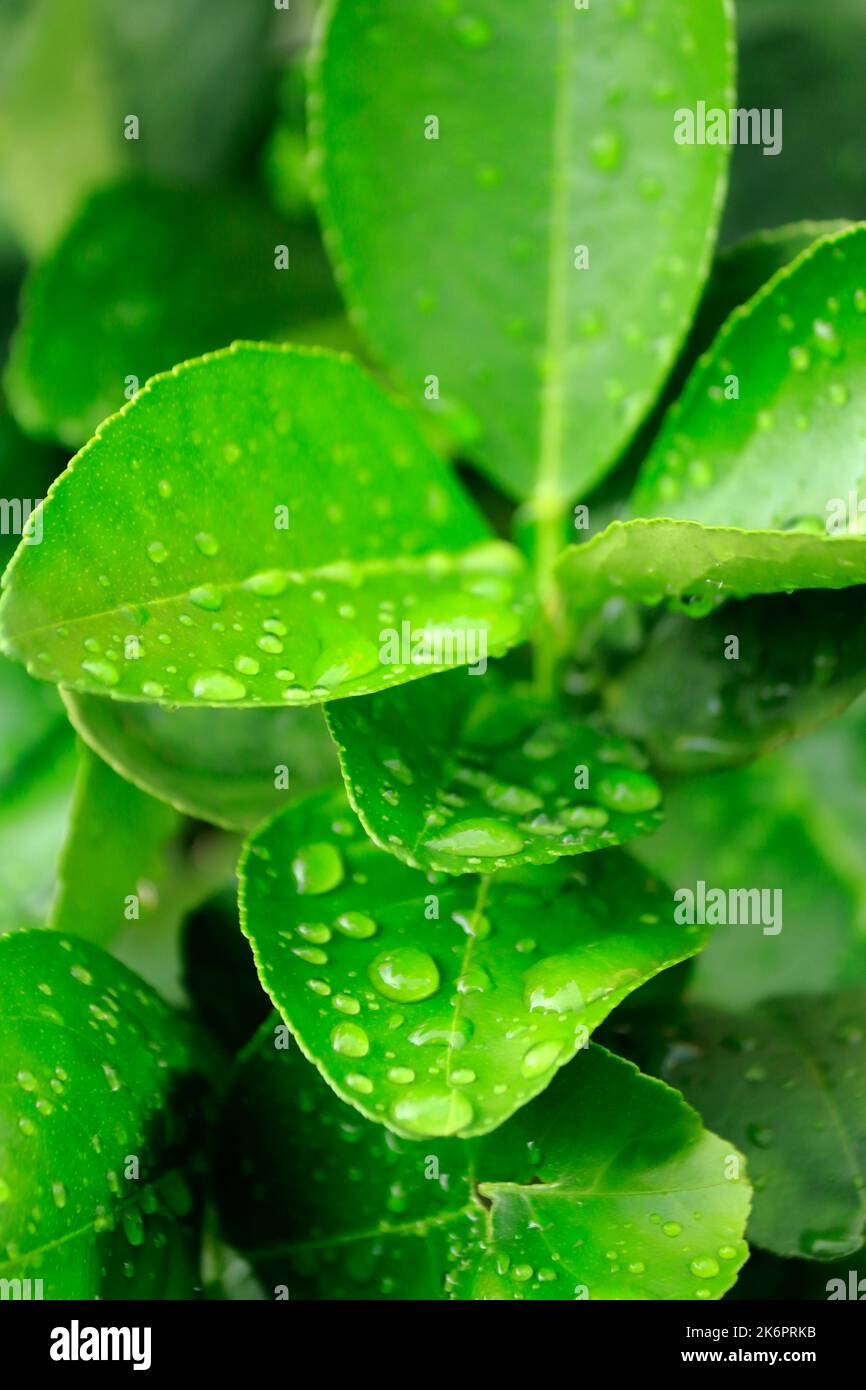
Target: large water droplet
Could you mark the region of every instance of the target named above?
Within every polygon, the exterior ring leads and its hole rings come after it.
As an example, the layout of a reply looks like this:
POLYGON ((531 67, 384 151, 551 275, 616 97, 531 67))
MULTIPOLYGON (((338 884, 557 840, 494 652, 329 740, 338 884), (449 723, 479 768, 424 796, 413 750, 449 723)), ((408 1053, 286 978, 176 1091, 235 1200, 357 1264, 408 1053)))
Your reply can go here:
POLYGON ((599 778, 595 790, 599 801, 607 808, 625 814, 634 814, 654 810, 661 802, 661 792, 657 783, 646 773, 624 768, 612 768, 599 778))
POLYGON ((231 702, 244 698, 246 691, 244 684, 229 674, 219 671, 197 673, 190 681, 188 686, 195 698, 205 700, 219 702, 231 702))
POLYGON ((567 955, 558 955, 542 960, 529 969, 524 976, 524 1000, 529 1010, 554 1013, 559 1015, 580 1012, 585 1008, 586 1000, 575 976, 575 967, 572 958, 567 955))
POLYGON ((369 1051, 369 1039, 364 1029, 360 1025, 346 1021, 335 1026, 330 1035, 331 1045, 335 1053, 353 1058, 365 1057, 369 1051))
POLYGON ((493 819, 480 818, 455 823, 444 833, 425 840, 426 848, 463 857, 495 858, 514 854, 523 849, 525 843, 522 835, 510 825, 493 819))
POLYGON ((368 975, 376 990, 385 997, 400 1002, 416 1002, 432 996, 439 987, 440 977, 438 968, 431 955, 412 947, 398 947, 378 954, 368 969, 368 975))
POLYGON ((318 895, 326 893, 338 886, 343 880, 345 872, 342 856, 336 847, 326 842, 310 844, 299 848, 292 862, 292 870, 299 894, 318 895))
POLYGON ((473 1117, 473 1106, 464 1092, 443 1089, 432 1084, 418 1086, 398 1099, 391 1108, 391 1115, 397 1123, 412 1133, 435 1137, 452 1135, 470 1123, 473 1117))

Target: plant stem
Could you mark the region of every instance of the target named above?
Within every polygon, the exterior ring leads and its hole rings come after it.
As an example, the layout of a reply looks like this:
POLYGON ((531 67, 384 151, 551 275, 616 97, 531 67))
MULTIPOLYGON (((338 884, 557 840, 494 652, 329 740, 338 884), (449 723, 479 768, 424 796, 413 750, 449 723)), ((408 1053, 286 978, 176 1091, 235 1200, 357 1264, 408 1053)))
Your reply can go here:
POLYGON ((559 498, 543 499, 539 497, 535 504, 535 551, 534 564, 540 611, 535 633, 533 659, 535 692, 546 699, 551 699, 556 695, 558 666, 562 654, 561 649, 563 617, 561 592, 554 573, 556 561, 563 547, 565 506, 559 498))

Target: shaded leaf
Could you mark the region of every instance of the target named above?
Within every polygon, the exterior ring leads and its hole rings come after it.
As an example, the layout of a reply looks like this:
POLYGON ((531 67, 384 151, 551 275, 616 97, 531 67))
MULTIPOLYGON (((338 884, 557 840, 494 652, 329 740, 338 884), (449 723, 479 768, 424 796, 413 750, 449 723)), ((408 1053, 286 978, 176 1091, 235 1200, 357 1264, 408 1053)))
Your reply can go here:
POLYGON ((726 236, 739 236, 779 220, 806 217, 866 216, 866 181, 861 154, 862 70, 860 58, 866 39, 866 17, 859 0, 830 0, 819 7, 809 0, 741 0, 737 6, 739 107, 783 110, 783 149, 778 157, 765 157, 760 147, 746 144, 733 149, 730 187, 725 223, 726 236))
POLYGON ((4 1084, 0 1090, 0 1246, 6 1253, 0 1267, 3 1278, 41 1278, 44 1299, 107 1298, 155 1295, 176 1257, 189 1264, 184 1248, 193 1236, 194 1196, 186 1174, 203 1088, 190 1040, 159 997, 119 963, 90 944, 52 932, 27 931, 0 937, 0 1053, 4 1060, 4 1084), (130 1153, 140 1162, 137 1182, 128 1177, 130 1153))
POLYGON ((315 72, 311 108, 319 200, 328 239, 357 326, 413 399, 423 404, 432 373, 440 383, 439 410, 459 425, 483 469, 512 496, 566 501, 600 477, 652 403, 684 334, 706 270, 728 154, 723 147, 677 145, 673 113, 698 101, 727 106, 732 77, 728 18, 723 0, 707 0, 698 10, 681 0, 653 0, 642 12, 606 5, 579 12, 566 0, 505 12, 497 0, 476 0, 471 16, 446 5, 407 12, 400 0, 331 3, 315 72), (589 248, 590 270, 580 270, 579 247, 589 248))
POLYGON ((655 767, 679 773, 694 774, 742 764, 838 715, 866 686, 866 588, 859 586, 828 600, 823 593, 811 591, 731 603, 699 622, 673 613, 661 617, 639 654, 619 672, 606 693, 607 715, 620 731, 643 742, 655 767))
POLYGON ((862 1247, 866 1220, 866 1110, 863 1103, 866 1080, 866 992, 857 991, 821 998, 792 998, 769 1001, 747 1014, 706 1012, 692 1018, 670 1052, 661 1072, 698 1108, 708 1125, 721 1127, 745 1153, 756 1195, 748 1232, 755 1243, 780 1255, 830 1260, 854 1253, 862 1247))
POLYGON ((172 843, 180 829, 180 817, 170 807, 149 797, 119 776, 87 749, 81 751, 69 831, 59 867, 59 891, 52 909, 50 925, 57 930, 70 932, 101 945, 107 945, 131 919, 147 923, 168 886, 174 868, 172 843))
POLYGON ((369 692, 467 661, 468 631, 495 653, 520 640, 527 606, 523 561, 510 546, 488 539, 485 526, 443 464, 430 452, 409 419, 348 360, 319 351, 240 343, 155 379, 129 406, 106 422, 53 488, 41 514, 46 532, 41 546, 20 547, 5 577, 0 619, 4 648, 26 662, 32 673, 85 692, 178 705, 300 705, 369 692), (427 645, 420 657, 404 649, 403 628, 422 632, 427 645), (84 552, 90 562, 70 575, 70 555, 84 552))
POLYGON ((156 705, 118 701, 64 690, 63 697, 71 722, 90 747, 115 770, 144 791, 188 815, 228 829, 249 830, 285 805, 287 799, 309 794, 339 777, 335 754, 318 711, 301 709, 226 711, 213 708, 168 710, 156 705))
POLYGON ((308 1055, 339 1095, 367 1116, 406 1136, 473 1134, 490 1130, 549 1084, 557 1069, 572 1059, 604 1017, 628 994, 666 967, 695 953, 703 942, 700 929, 674 926, 672 896, 621 852, 591 855, 577 869, 554 865, 477 879, 424 879, 366 840, 341 798, 318 798, 285 812, 253 836, 240 866, 242 928, 251 941, 262 983, 308 1055))
POLYGON ((131 9, 107 0, 37 0, 22 7, 7 37, 0 86, 0 190, 6 214, 27 251, 40 255, 54 242, 87 194, 132 167, 200 182, 235 157, 263 74, 266 34, 274 11, 265 6, 236 6, 232 0, 176 0, 168 7, 160 0, 141 0, 131 9), (131 113, 139 122, 134 135, 126 123, 131 113))
POLYGON ((635 844, 636 858, 675 887, 696 887, 698 880, 726 891, 750 886, 781 891, 781 932, 766 936, 759 926, 718 926, 696 961, 688 996, 696 1002, 724 1009, 741 1009, 778 994, 822 994, 866 981, 866 881, 862 853, 862 795, 866 747, 861 715, 854 710, 832 725, 746 769, 666 787, 666 821, 658 834, 635 844))
POLYGON ((523 863, 544 864, 559 858, 624 843, 636 835, 651 832, 660 823, 660 789, 644 771, 638 750, 588 724, 578 724, 523 692, 506 688, 494 677, 482 682, 459 670, 434 683, 423 682, 330 709, 327 722, 339 749, 344 778, 352 804, 375 843, 413 866, 453 873, 488 873, 523 863))
POLYGON ((51 255, 34 270, 24 286, 21 321, 13 345, 5 386, 17 418, 28 433, 55 438, 74 449, 83 444, 105 417, 118 410, 145 380, 191 357, 219 348, 238 337, 305 339, 305 326, 337 313, 339 302, 316 230, 310 225, 282 220, 240 189, 230 193, 165 187, 138 179, 102 189, 92 196, 51 255), (279 246, 287 247, 289 268, 277 269, 275 263, 279 246))
POLYGON ((481 1141, 428 1140, 421 1147, 346 1118, 346 1111, 294 1051, 279 1051, 268 1023, 236 1070, 223 1117, 218 1173, 222 1212, 229 1237, 249 1255, 267 1288, 288 1287, 289 1296, 346 1299, 437 1298, 618 1299, 719 1297, 733 1282, 747 1252, 742 1237, 748 1206, 748 1184, 724 1180, 728 1145, 700 1128, 700 1120, 676 1094, 595 1045, 531 1106, 481 1141))

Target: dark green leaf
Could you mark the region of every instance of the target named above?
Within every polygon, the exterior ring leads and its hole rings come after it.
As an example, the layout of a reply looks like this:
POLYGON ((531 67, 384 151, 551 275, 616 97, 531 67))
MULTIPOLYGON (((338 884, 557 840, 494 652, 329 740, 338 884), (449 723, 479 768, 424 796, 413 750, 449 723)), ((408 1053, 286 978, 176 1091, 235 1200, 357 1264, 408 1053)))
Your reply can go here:
POLYGON ((268 1024, 235 1073, 223 1120, 218 1180, 227 1235, 251 1258, 266 1286, 303 1298, 358 1299, 412 1298, 653 1299, 718 1297, 732 1284, 747 1252, 742 1237, 750 1198, 746 1180, 726 1180, 734 1168, 730 1146, 702 1129, 699 1118, 676 1094, 594 1045, 540 1099, 482 1141, 435 1140, 415 1145, 353 1120, 294 1051, 278 1051, 268 1024))
POLYGON ((755 1243, 778 1254, 828 1260, 852 1254, 863 1246, 866 1216, 866 993, 858 991, 822 998, 793 998, 770 1001, 749 1013, 706 1013, 693 1018, 673 1047, 662 1073, 697 1107, 707 1123, 731 1135, 747 1157, 756 1195, 748 1232, 755 1243))
POLYGON ((0 1096, 0 1273, 6 1279, 42 1279, 45 1299, 151 1296, 160 1288, 154 1265, 165 1280, 176 1257, 185 1263, 194 1198, 185 1174, 188 1147, 200 1106, 201 1083, 190 1041, 159 997, 127 969, 88 943, 52 932, 15 932, 0 939, 0 1048, 5 1070, 0 1096), (138 1160, 138 1176, 133 1178, 130 1157, 138 1160))
POLYGON ((616 845, 657 828, 661 790, 645 772, 637 749, 587 724, 577 724, 520 690, 506 688, 494 677, 482 682, 461 671, 330 709, 327 721, 338 747, 347 789, 354 808, 374 841, 412 866, 454 873, 488 873, 526 863, 545 864, 558 858, 616 845))
POLYGON ((301 709, 228 711, 210 708, 169 711, 155 705, 116 701, 66 690, 62 694, 73 726, 101 758, 144 791, 188 815, 228 829, 249 830, 285 805, 288 798, 307 795, 339 777, 335 753, 318 710, 301 709))
POLYGON ((621 852, 592 855, 567 872, 565 864, 476 878, 425 879, 367 841, 340 798, 319 798, 287 811, 253 836, 240 868, 242 925, 253 946, 261 981, 308 1055, 336 1091, 364 1114, 405 1135, 470 1135, 487 1132, 541 1091, 587 1041, 591 1032, 624 997, 661 970, 697 952, 703 939, 700 929, 674 926, 672 896, 621 852))
POLYGON ((852 711, 841 720, 747 769, 668 786, 666 794, 667 819, 659 834, 635 844, 636 854, 649 869, 675 886, 695 888, 699 880, 725 891, 751 886, 781 892, 781 931, 766 936, 759 926, 718 926, 696 962, 689 997, 700 1003, 724 1009, 740 1009, 780 993, 821 994, 866 981, 866 879, 862 851, 862 790, 866 776, 866 744, 862 714, 852 711))
POLYGON ((42 512, 45 536, 40 546, 21 546, 6 574, 0 616, 3 644, 37 675, 85 692, 178 705, 302 705, 372 691, 471 660, 472 639, 494 655, 520 640, 528 607, 522 559, 508 544, 491 540, 478 514, 406 416, 348 360, 327 353, 257 344, 238 344, 158 377, 118 415, 108 420, 53 488, 42 512), (89 563, 70 572, 71 557, 84 553, 89 563))
POLYGON ((728 154, 722 146, 680 146, 674 140, 674 112, 699 100, 727 106, 732 83, 729 20, 723 0, 706 0, 698 9, 683 0, 651 0, 640 20, 636 6, 595 5, 581 12, 568 0, 547 0, 534 10, 475 0, 470 15, 450 5, 416 7, 408 14, 401 0, 342 0, 329 6, 314 83, 311 111, 320 201, 327 234, 356 323, 414 401, 423 404, 434 376, 440 385, 439 410, 461 424, 483 469, 514 497, 534 496, 540 507, 567 500, 601 476, 651 404, 677 351, 705 274, 728 154), (589 251, 590 269, 581 269, 580 247, 589 251))
POLYGON ((83 444, 104 418, 120 408, 148 378, 189 358, 223 346, 239 336, 303 340, 316 321, 336 315, 339 303, 316 231, 310 225, 285 222, 242 191, 222 192, 167 188, 138 179, 104 189, 92 196, 50 257, 34 270, 23 291, 23 311, 5 383, 16 417, 29 433, 58 439, 73 449, 83 444), (278 247, 287 247, 288 269, 276 269, 278 247))
POLYGON ((831 599, 816 591, 732 603, 701 621, 673 613, 660 618, 641 653, 618 674, 607 693, 607 714, 618 729, 645 744, 655 768, 691 774, 742 764, 838 715, 866 686, 866 587, 858 586, 831 599))

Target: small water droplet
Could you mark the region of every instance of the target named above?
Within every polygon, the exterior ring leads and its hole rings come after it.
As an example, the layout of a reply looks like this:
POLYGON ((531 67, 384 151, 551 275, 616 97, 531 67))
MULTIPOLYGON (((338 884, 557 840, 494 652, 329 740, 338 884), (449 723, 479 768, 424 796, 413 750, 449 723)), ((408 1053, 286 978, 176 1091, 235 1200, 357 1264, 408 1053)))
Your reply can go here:
POLYGON ((326 842, 317 842, 299 848, 292 862, 292 869, 298 893, 308 895, 320 895, 330 892, 342 882, 345 874, 345 868, 341 854, 336 847, 326 842))

